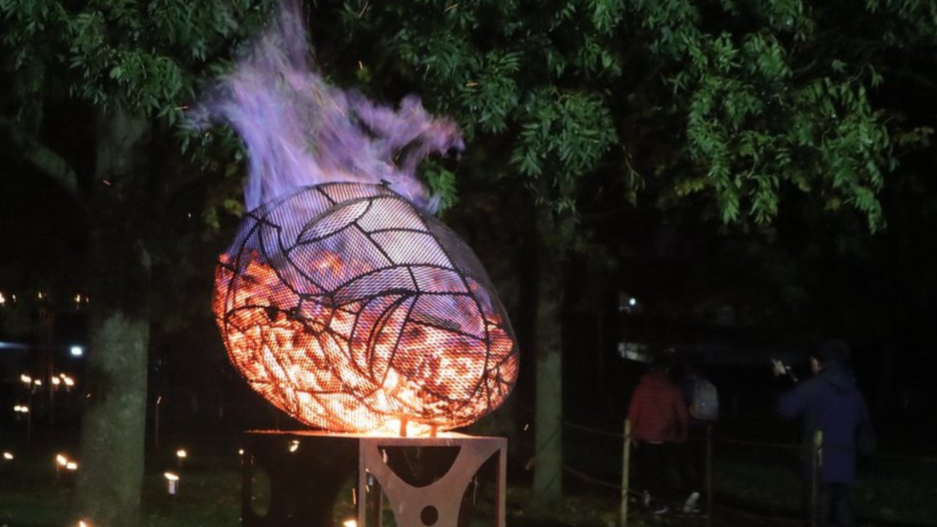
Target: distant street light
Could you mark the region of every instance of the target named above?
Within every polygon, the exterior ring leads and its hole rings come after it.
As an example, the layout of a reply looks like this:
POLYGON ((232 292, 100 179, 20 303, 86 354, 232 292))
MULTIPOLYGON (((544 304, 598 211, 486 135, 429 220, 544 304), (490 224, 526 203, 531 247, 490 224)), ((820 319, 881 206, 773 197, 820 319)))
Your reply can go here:
POLYGON ((82 346, 76 345, 74 345, 70 347, 70 354, 74 357, 82 357, 84 352, 84 350, 82 346))

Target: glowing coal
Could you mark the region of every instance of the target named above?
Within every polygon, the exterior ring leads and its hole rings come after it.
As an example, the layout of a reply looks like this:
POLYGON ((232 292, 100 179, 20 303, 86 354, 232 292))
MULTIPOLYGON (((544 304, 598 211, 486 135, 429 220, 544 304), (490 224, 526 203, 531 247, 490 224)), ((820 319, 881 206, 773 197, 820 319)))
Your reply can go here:
POLYGON ((422 212, 383 185, 327 184, 307 188, 251 212, 241 225, 238 237, 217 270, 214 308, 232 360, 253 388, 280 408, 303 422, 330 430, 361 431, 398 427, 401 419, 447 429, 467 425, 499 405, 508 395, 517 377, 517 354, 509 322, 479 262, 465 244, 439 220, 422 212))
POLYGON ((463 149, 458 129, 451 121, 430 116, 415 98, 405 99, 398 110, 377 105, 358 94, 349 94, 328 85, 306 65, 308 46, 296 2, 287 2, 274 22, 239 61, 235 70, 221 80, 201 109, 200 118, 217 117, 233 125, 247 146, 251 167, 244 197, 249 210, 233 243, 217 266, 213 309, 231 360, 250 385, 276 406, 306 424, 334 431, 399 430, 400 421, 447 429, 465 426, 494 409, 509 395, 518 374, 518 351, 507 315, 476 256, 455 234, 431 214, 435 203, 414 173, 420 160, 428 154, 463 149))

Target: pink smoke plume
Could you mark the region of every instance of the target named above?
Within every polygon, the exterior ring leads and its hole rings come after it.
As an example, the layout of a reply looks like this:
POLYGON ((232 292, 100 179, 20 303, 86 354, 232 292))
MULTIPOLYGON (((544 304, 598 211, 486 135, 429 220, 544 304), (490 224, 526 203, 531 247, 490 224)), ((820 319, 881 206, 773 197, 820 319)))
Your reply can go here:
POLYGON ((417 205, 432 212, 438 204, 415 174, 419 162, 430 153, 446 154, 461 151, 464 147, 459 129, 452 120, 430 116, 416 96, 405 97, 397 110, 374 103, 359 93, 343 91, 326 83, 307 60, 310 48, 297 0, 285 0, 263 32, 237 62, 234 70, 221 78, 193 118, 201 126, 210 118, 225 121, 234 127, 246 146, 250 161, 248 179, 244 188, 245 206, 250 210, 300 187, 329 182, 388 183, 391 188, 417 205))

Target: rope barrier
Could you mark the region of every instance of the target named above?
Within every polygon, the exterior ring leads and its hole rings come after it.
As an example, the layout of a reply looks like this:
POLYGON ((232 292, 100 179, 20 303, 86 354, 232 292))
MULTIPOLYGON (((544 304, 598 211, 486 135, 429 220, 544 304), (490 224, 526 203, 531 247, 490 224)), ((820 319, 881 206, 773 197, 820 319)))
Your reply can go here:
MULTIPOLYGON (((593 483, 610 488, 618 490, 622 489, 621 484, 610 483, 600 479, 590 476, 589 475, 571 467, 571 466, 564 464, 563 469, 571 474, 576 476, 588 482, 593 483)), ((635 492, 629 490, 629 493, 635 492)))
MULTIPOLYGON (((810 446, 799 443, 783 443, 727 438, 713 438, 714 444, 724 444, 792 450, 799 450, 810 446)), ((562 425, 566 427, 592 433, 597 435, 625 440, 624 435, 620 432, 614 432, 563 420, 562 425)), ((868 458, 931 463, 937 463, 937 457, 918 457, 876 453, 865 457, 868 458)), ((851 448, 834 445, 824 445, 828 450, 852 450, 851 448)), ((706 438, 689 438, 687 442, 704 442, 706 438)))
POLYGON ((564 421, 563 424, 570 428, 591 432, 597 435, 620 438, 619 439, 623 438, 623 434, 619 432, 618 433, 594 428, 566 421, 564 421))

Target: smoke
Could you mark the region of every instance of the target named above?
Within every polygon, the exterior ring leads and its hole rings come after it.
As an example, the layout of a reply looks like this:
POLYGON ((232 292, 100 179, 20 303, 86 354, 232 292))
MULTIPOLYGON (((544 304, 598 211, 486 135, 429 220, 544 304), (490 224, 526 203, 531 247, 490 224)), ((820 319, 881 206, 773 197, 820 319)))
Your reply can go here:
POLYGON ((239 58, 233 71, 220 78, 193 114, 192 121, 202 128, 212 120, 226 122, 236 130, 247 148, 250 162, 244 196, 246 208, 252 210, 269 201, 304 186, 330 182, 385 183, 418 206, 433 213, 438 202, 415 175, 421 159, 432 153, 446 154, 464 147, 458 127, 451 120, 430 115, 415 96, 405 97, 397 109, 380 105, 353 91, 344 91, 329 85, 307 60, 310 47, 297 0, 284 0, 265 30, 239 58))

